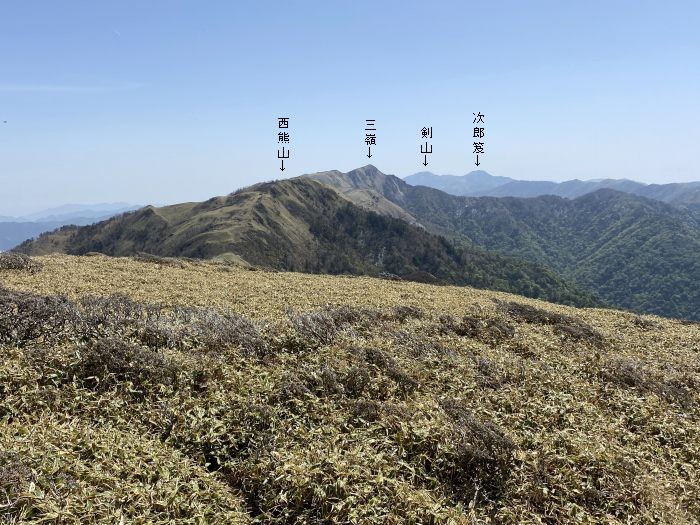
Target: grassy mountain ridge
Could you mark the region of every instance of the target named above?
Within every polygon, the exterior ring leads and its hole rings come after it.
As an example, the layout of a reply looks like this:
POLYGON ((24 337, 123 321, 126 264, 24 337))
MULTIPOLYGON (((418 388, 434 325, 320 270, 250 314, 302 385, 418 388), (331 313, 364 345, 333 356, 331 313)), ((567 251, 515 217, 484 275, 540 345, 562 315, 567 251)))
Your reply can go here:
MULTIPOLYGON (((202 258, 232 258, 256 265, 286 270, 336 274, 341 273, 377 275, 382 272, 415 278, 437 279, 442 282, 496 289, 573 304, 588 305, 600 304, 593 294, 581 290, 543 267, 472 247, 456 247, 446 240, 402 220, 368 211, 353 204, 332 189, 308 179, 300 178, 260 184, 240 190, 226 197, 217 197, 201 203, 188 203, 156 208, 150 206, 98 224, 82 228, 64 229, 19 246, 16 251, 31 254, 61 252, 78 255, 93 252, 122 256, 144 252, 160 256, 202 258)), ((387 193, 393 180, 388 179, 387 193)))
POLYGON ((645 312, 700 319, 700 228, 697 214, 660 202, 608 189, 602 189, 572 200, 548 195, 529 199, 510 197, 461 197, 423 186, 411 186, 399 178, 380 174, 374 166, 367 166, 349 173, 343 181, 336 175, 331 178, 317 173, 311 177, 332 186, 351 199, 353 194, 347 188, 361 188, 365 180, 375 178, 382 183, 366 187, 374 192, 377 200, 387 200, 401 207, 430 231, 497 252, 544 265, 598 294, 610 304, 645 312), (383 187, 388 187, 392 190, 382 194, 383 187))

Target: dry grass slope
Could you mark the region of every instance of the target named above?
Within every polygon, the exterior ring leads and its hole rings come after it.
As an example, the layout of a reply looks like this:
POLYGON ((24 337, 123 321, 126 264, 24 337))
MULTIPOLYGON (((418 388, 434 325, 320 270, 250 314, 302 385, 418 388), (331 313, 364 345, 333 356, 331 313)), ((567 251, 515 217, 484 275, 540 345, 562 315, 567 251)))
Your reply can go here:
POLYGON ((330 277, 254 270, 231 265, 169 259, 52 256, 0 267, 0 518, 9 523, 632 523, 697 523, 700 519, 700 325, 598 309, 580 310, 493 292, 355 277, 330 277))

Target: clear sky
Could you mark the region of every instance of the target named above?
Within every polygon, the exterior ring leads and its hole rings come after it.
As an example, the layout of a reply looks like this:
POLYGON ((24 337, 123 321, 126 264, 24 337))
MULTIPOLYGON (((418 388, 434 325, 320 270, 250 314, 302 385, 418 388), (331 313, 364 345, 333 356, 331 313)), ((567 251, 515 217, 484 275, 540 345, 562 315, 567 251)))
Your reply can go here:
POLYGON ((70 202, 168 203, 209 198, 258 181, 332 169, 348 170, 370 163, 364 142, 366 118, 376 119, 378 132, 371 162, 385 172, 403 176, 425 169, 422 165, 420 128, 433 126, 433 152, 427 170, 461 175, 474 169, 472 113, 485 114, 485 150, 480 167, 493 174, 525 179, 626 178, 659 183, 700 179, 700 2, 628 1, 496 1, 492 2, 332 1, 70 1, 0 0, 0 215, 16 215, 70 202), (279 116, 290 117, 290 158, 283 173, 279 170, 277 134, 279 116))

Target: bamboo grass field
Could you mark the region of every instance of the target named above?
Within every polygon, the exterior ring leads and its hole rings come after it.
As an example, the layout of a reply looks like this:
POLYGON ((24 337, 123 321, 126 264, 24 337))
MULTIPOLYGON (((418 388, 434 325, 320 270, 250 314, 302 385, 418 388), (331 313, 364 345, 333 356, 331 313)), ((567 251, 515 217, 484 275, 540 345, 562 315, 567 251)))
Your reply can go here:
POLYGON ((0 268, 0 517, 7 523, 355 523, 541 524, 545 523, 688 524, 700 521, 700 324, 605 309, 579 309, 491 291, 369 278, 276 272, 230 264, 161 258, 51 255, 32 259, 20 255, 0 268))

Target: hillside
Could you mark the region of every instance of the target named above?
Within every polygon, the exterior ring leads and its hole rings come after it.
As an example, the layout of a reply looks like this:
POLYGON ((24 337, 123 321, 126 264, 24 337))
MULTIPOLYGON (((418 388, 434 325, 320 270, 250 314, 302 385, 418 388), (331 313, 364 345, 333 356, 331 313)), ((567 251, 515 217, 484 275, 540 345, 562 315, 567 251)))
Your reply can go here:
POLYGON ((165 259, 143 262, 126 258, 48 256, 0 273, 0 516, 10 523, 334 523, 537 524, 545 523, 690 524, 700 521, 700 325, 600 309, 576 309, 494 292, 374 279, 260 271, 232 265, 165 259))
POLYGON ((66 225, 87 225, 102 221, 124 212, 133 210, 139 207, 120 204, 110 205, 96 205, 92 208, 75 205, 69 205, 58 208, 46 210, 28 216, 16 218, 10 217, 0 217, 0 251, 10 250, 24 241, 38 237, 41 233, 49 232, 66 225))
POLYGON ((480 248, 458 248, 446 240, 401 220, 371 212, 354 205, 327 187, 309 180, 301 178, 254 185, 225 197, 217 197, 201 203, 187 203, 159 208, 149 207, 94 225, 81 228, 66 228, 19 246, 17 251, 34 255, 57 252, 76 254, 98 252, 116 256, 132 255, 143 252, 154 255, 244 261, 253 265, 285 270, 317 273, 378 275, 384 272, 408 278, 508 291, 570 304, 589 305, 601 304, 591 293, 582 291, 541 266, 488 252, 480 248))
POLYGON ((687 183, 647 184, 625 179, 602 179, 582 180, 576 179, 562 182, 544 181, 515 180, 507 177, 493 176, 484 171, 475 171, 462 176, 438 175, 428 172, 420 172, 403 179, 409 184, 431 187, 458 196, 484 196, 530 198, 546 195, 551 195, 573 199, 603 189, 611 189, 680 206, 700 202, 700 181, 687 183))
POLYGON ((477 244, 545 264, 581 285, 593 290, 610 303, 645 312, 700 320, 700 230, 690 217, 662 203, 639 198, 610 190, 601 190, 574 200, 543 197, 529 200, 507 199, 492 202, 477 200, 470 205, 470 214, 465 214, 459 227, 477 244))
POLYGON ((64 225, 59 222, 41 222, 37 223, 33 222, 0 221, 0 251, 8 251, 26 240, 34 238, 45 232, 52 231, 64 225))
POLYGON ((429 231, 521 259, 542 264, 599 295, 609 304, 645 312, 700 320, 700 228, 697 216, 663 203, 611 190, 600 190, 572 200, 551 196, 528 199, 454 196, 432 188, 410 185, 399 178, 381 173, 372 165, 349 173, 344 177, 319 173, 308 176, 333 187, 346 197, 353 198, 348 188, 364 187, 373 191, 378 202, 373 209, 381 209, 383 199, 400 206, 429 231))

